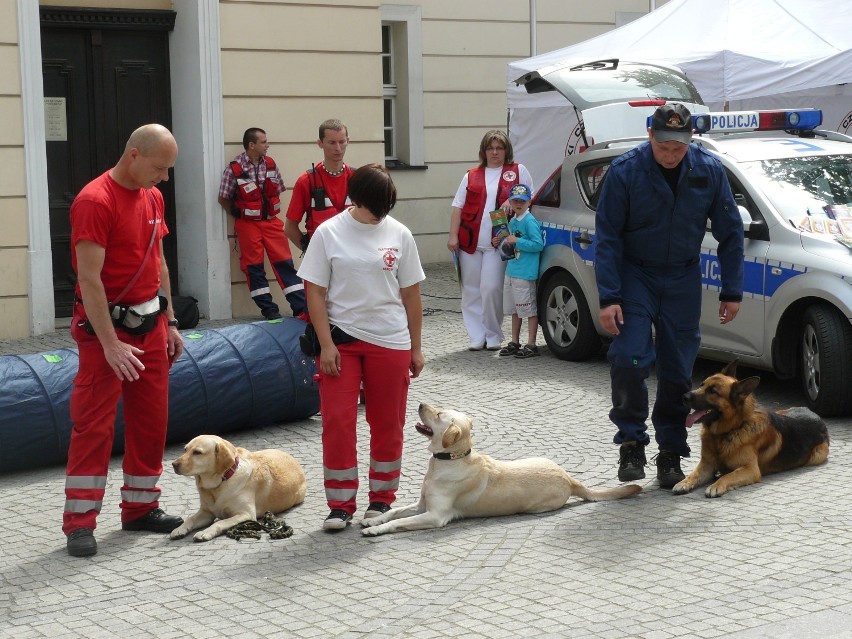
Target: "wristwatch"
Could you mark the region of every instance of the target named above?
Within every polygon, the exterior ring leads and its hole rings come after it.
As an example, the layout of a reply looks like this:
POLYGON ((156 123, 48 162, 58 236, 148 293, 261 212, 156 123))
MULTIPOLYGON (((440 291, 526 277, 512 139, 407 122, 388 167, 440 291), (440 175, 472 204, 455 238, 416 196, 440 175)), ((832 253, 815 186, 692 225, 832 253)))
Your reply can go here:
POLYGON ((173 319, 175 320, 168 320, 167 324, 168 324, 169 327, 178 327, 179 325, 179 323, 177 319, 173 319))

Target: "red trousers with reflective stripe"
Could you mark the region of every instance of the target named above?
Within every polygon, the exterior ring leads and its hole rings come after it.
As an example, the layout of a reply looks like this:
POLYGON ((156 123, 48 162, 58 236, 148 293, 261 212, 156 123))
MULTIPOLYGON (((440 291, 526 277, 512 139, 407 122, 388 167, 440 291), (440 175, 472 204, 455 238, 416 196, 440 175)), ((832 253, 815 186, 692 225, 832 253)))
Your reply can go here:
POLYGON ((341 374, 337 377, 321 374, 319 385, 323 427, 322 431, 323 461, 327 501, 330 509, 341 509, 353 514, 357 508, 356 495, 358 487, 356 429, 360 388, 362 381, 365 395, 365 417, 370 429, 370 482, 369 501, 394 502, 398 485, 403 447, 403 433, 410 376, 411 351, 384 348, 361 341, 357 341, 337 346, 341 356, 341 374), (393 467, 385 471, 374 469, 374 463, 383 468, 393 467), (340 477, 346 475, 345 479, 330 479, 329 475, 340 477), (373 485, 385 487, 373 490, 373 485))
POLYGON ((234 227, 240 250, 240 269, 245 275, 252 299, 262 311, 279 310, 269 291, 269 282, 266 276, 264 251, 268 257, 275 276, 295 316, 307 310, 304 291, 301 279, 297 276, 288 239, 284 233, 282 220, 278 216, 264 220, 250 220, 239 218, 235 220, 234 227))
POLYGON ((106 477, 112 451, 118 399, 123 399, 125 453, 122 466, 126 483, 122 486, 121 521, 129 521, 140 517, 157 507, 160 490, 156 484, 162 472, 162 461, 167 431, 169 362, 167 352, 167 329, 165 315, 161 315, 157 327, 145 335, 134 336, 118 331, 121 340, 144 351, 138 358, 145 366, 138 380, 121 382, 107 363, 97 336, 88 335, 78 324, 80 318, 76 314, 72 320, 71 332, 79 347, 79 366, 70 399, 72 427, 66 475, 66 506, 92 502, 92 506, 82 512, 63 512, 63 531, 67 534, 78 528, 94 528, 104 494, 103 487, 79 487, 106 483, 87 479, 106 477))

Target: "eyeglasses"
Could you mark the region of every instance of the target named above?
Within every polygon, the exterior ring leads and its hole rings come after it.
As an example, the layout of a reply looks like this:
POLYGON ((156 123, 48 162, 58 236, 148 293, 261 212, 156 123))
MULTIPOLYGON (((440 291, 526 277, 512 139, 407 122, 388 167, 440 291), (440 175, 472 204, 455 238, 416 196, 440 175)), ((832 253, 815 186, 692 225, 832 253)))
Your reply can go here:
POLYGON ((486 148, 486 151, 493 152, 505 151, 505 147, 499 146, 501 147, 490 147, 486 148))

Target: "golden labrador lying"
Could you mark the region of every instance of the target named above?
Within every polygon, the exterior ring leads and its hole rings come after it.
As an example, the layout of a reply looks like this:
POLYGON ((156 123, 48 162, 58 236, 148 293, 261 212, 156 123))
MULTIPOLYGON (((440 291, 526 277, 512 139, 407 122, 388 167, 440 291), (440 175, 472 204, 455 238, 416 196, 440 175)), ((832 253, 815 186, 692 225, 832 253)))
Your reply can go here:
POLYGON ((591 490, 573 478, 556 463, 546 458, 533 458, 504 462, 472 451, 471 419, 462 413, 451 410, 441 410, 422 403, 418 409, 421 421, 414 428, 431 439, 429 450, 433 453, 423 483, 419 502, 410 506, 392 509, 380 516, 362 521, 362 535, 374 536, 392 532, 443 527, 452 520, 469 517, 485 517, 525 513, 538 513, 559 509, 572 495, 590 501, 618 499, 636 494, 643 489, 637 485, 627 485, 605 490, 591 490))
POLYGON ((172 539, 182 538, 195 529, 207 527, 194 535, 194 541, 209 541, 237 524, 255 519, 266 512, 279 513, 303 502, 306 492, 306 479, 302 467, 291 455, 279 450, 267 449, 253 452, 240 448, 217 436, 201 435, 193 439, 186 445, 184 453, 171 463, 177 475, 194 476, 200 499, 200 508, 196 513, 186 518, 183 524, 169 534, 172 539))

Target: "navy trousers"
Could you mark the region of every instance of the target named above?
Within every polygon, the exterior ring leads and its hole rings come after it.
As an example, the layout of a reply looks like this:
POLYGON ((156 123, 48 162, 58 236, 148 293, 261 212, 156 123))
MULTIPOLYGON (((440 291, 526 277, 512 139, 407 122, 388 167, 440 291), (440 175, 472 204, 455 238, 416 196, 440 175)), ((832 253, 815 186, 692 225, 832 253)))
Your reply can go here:
POLYGON ((609 417, 618 429, 613 441, 618 444, 634 440, 645 445, 650 442, 646 422, 649 412, 649 399, 646 381, 654 365, 657 378, 657 395, 651 419, 659 448, 687 457, 690 453, 685 423, 689 411, 681 398, 692 386, 691 376, 700 343, 701 277, 699 262, 688 266, 652 267, 625 261, 622 267, 622 307, 624 322, 609 348, 608 357, 611 364, 612 406, 609 417))

